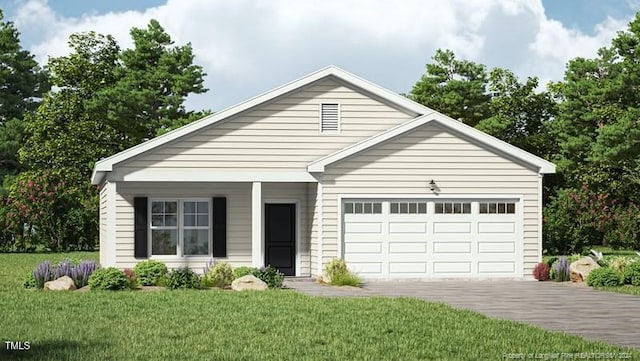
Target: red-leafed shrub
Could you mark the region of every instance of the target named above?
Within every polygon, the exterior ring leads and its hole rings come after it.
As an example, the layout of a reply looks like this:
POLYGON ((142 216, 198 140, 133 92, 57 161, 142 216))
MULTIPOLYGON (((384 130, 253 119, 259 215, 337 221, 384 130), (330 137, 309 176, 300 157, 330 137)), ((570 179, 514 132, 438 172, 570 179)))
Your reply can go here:
POLYGON ((533 271, 533 275, 535 279, 540 281, 544 281, 549 279, 549 273, 550 269, 548 265, 546 263, 542 262, 536 265, 533 271))

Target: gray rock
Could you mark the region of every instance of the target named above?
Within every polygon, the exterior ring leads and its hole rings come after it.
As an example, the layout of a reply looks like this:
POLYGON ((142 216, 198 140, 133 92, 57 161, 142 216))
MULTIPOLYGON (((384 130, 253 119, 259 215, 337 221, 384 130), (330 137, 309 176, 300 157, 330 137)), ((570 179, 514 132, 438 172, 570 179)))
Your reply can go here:
POLYGON ((263 281, 256 277, 252 275, 247 275, 237 279, 232 282, 231 287, 234 291, 253 290, 263 291, 268 288, 267 284, 263 281))
POLYGON ((591 271, 601 267, 592 258, 588 257, 584 257, 580 259, 571 263, 569 267, 570 273, 570 277, 571 281, 576 282, 584 282, 591 271))

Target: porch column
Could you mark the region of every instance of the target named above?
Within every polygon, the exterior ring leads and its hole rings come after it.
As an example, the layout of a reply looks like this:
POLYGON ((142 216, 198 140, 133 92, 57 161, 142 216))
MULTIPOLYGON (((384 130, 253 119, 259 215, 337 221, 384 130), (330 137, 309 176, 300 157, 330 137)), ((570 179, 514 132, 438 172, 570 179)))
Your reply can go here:
POLYGON ((251 221, 252 229, 252 267, 262 267, 264 264, 263 250, 262 233, 262 186, 261 182, 252 182, 252 201, 251 205, 252 223, 251 221))

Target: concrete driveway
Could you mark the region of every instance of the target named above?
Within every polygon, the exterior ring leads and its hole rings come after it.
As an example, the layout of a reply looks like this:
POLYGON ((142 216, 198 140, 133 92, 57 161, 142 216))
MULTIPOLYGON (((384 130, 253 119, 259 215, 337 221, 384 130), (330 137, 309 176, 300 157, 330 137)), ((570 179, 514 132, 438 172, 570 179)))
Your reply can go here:
POLYGON ((640 348, 640 296, 598 291, 588 287, 567 283, 504 280, 478 281, 467 281, 381 282, 368 282, 363 288, 326 286, 309 281, 290 281, 284 281, 287 286, 309 295, 355 297, 371 296, 414 297, 430 301, 443 302, 455 307, 473 310, 491 317, 513 320, 533 324, 549 330, 563 331, 581 336, 588 339, 598 340, 629 347, 640 348))

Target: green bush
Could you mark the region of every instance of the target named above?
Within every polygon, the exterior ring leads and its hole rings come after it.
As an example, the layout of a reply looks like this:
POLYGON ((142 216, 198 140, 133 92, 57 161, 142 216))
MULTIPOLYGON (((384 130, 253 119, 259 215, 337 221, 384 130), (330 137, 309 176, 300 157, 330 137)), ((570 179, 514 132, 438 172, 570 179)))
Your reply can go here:
POLYGON ((35 288, 37 287, 36 282, 34 277, 33 272, 29 272, 23 284, 24 288, 28 288, 27 289, 31 288, 35 288))
POLYGON ((610 268, 603 267, 592 270, 587 277, 586 281, 588 286, 595 287, 613 287, 621 285, 621 279, 619 274, 614 270, 610 268))
POLYGON ((253 267, 242 266, 242 267, 235 268, 233 271, 233 280, 234 280, 247 275, 254 275, 258 274, 258 269, 253 267))
POLYGON ((611 258, 610 258, 608 264, 609 262, 609 267, 611 268, 620 274, 622 274, 623 273, 625 268, 630 264, 631 264, 631 259, 625 256, 615 256, 611 258))
POLYGON ((624 284, 630 284, 634 286, 640 286, 640 261, 636 261, 631 263, 626 266, 623 272, 624 284))
POLYGON ((154 260, 147 260, 139 263, 134 267, 134 271, 138 281, 141 285, 146 286, 153 286, 160 285, 160 281, 163 276, 167 275, 168 270, 165 264, 161 262, 154 260))
POLYGON ((335 277, 331 279, 331 283, 332 285, 341 286, 352 286, 359 287, 362 283, 362 281, 360 277, 356 275, 351 273, 346 273, 348 274, 338 274, 334 276, 335 277))
POLYGON ((93 290, 122 290, 130 287, 130 281, 124 272, 114 267, 96 269, 89 278, 88 283, 92 291, 93 290))
POLYGON ((559 259, 559 256, 548 256, 544 262, 545 263, 551 268, 554 263, 559 259))
POLYGON ((280 272, 272 266, 268 265, 270 266, 259 268, 253 275, 265 282, 269 288, 282 288, 282 283, 284 279, 284 274, 280 272))
POLYGON ((197 289, 201 288, 201 282, 199 276, 193 271, 187 267, 182 267, 173 270, 167 275, 166 282, 166 287, 170 289, 197 289))
POLYGON ((231 285, 234 278, 233 268, 226 262, 218 262, 211 268, 207 272, 204 276, 204 284, 208 286, 217 287, 222 288, 231 285))

